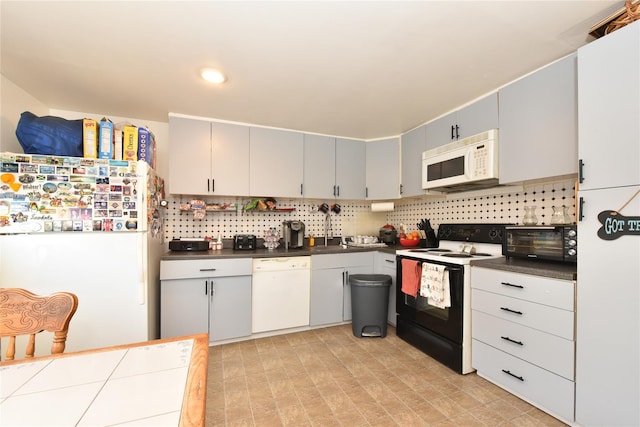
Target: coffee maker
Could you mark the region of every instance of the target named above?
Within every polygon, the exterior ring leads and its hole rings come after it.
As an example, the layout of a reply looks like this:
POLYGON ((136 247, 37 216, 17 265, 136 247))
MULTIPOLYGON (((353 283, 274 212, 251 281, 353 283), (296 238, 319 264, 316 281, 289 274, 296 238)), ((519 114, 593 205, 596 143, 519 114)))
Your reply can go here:
POLYGON ((282 228, 284 243, 285 241, 285 249, 289 249, 302 248, 304 244, 305 225, 302 221, 296 220, 288 220, 283 222, 283 230, 282 228))

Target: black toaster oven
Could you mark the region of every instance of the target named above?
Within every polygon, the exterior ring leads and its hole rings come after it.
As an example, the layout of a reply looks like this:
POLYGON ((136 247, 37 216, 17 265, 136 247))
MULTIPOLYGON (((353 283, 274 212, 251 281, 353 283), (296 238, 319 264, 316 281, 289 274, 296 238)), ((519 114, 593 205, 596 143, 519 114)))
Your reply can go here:
POLYGON ((577 262, 578 243, 577 242, 577 230, 575 225, 560 225, 558 226, 506 226, 503 244, 503 254, 507 257, 516 257, 541 260, 573 263, 577 262))

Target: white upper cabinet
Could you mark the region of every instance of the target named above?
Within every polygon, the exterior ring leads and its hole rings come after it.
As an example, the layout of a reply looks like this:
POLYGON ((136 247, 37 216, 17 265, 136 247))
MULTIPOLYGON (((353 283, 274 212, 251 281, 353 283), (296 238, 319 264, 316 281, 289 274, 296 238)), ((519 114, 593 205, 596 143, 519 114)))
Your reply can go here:
POLYGON ((640 22, 636 22, 601 38, 583 47, 578 50, 579 148, 579 158, 583 163, 579 187, 583 190, 640 184, 640 22))
POLYGON ((336 183, 336 138, 327 136, 304 134, 304 177, 303 194, 306 198, 329 199, 333 199, 336 183))
POLYGON ((478 134, 498 127, 498 97, 497 93, 493 93, 471 104, 445 116, 431 122, 426 125, 426 150, 438 147, 447 143, 478 134))
POLYGON ((362 200, 366 198, 366 146, 364 141, 351 139, 337 138, 336 141, 336 179, 335 177, 336 187, 335 198, 344 199, 362 200))
POLYGON ((180 117, 169 115, 169 193, 174 194, 213 195, 249 195, 249 128, 244 126, 180 117))
POLYGON ((402 135, 401 138, 401 196, 406 197, 419 196, 425 193, 422 187, 421 181, 422 177, 422 154, 426 149, 426 124, 402 135))
POLYGON ((303 150, 304 143, 303 133, 297 132, 266 128, 250 127, 250 192, 251 196, 302 197, 303 173, 303 150))
POLYGON ((381 140, 371 141, 366 143, 366 183, 367 189, 366 193, 367 199, 372 200, 395 199, 399 197, 400 184, 399 181, 399 138, 390 138, 381 140))
POLYGON ((574 54, 560 60, 508 85, 499 91, 499 105, 500 109, 499 126, 499 173, 500 183, 514 183, 523 181, 568 175, 577 173, 578 167, 577 144, 577 92, 576 55, 574 54))

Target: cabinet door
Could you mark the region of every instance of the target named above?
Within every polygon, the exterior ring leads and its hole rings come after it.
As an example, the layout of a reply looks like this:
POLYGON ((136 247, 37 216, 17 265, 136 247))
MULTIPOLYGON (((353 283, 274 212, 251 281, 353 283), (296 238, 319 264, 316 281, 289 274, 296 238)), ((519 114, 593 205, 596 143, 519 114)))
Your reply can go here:
POLYGON ((190 119, 179 117, 169 116, 169 174, 168 185, 170 194, 182 194, 205 195, 209 194, 212 164, 211 137, 211 126, 209 121, 190 119))
POLYGON ((336 138, 336 198, 341 199, 352 199, 361 200, 366 198, 366 149, 365 142, 360 140, 336 138))
POLYGON ((426 139, 427 149, 433 149, 450 142, 469 137, 498 127, 499 123, 498 114, 498 93, 493 93, 434 121, 426 124, 426 139))
POLYGON ((160 334, 161 338, 167 338, 209 332, 209 284, 207 279, 180 279, 176 280, 161 280, 161 317, 160 334))
POLYGON ((399 142, 398 138, 392 138, 388 139, 366 142, 366 175, 367 199, 371 200, 394 199, 399 198, 399 142))
POLYGON ((336 170, 335 149, 335 138, 326 136, 304 134, 304 178, 303 189, 304 197, 308 198, 327 199, 332 199, 334 196, 336 170))
MULTIPOLYGON (((640 186, 631 186, 612 189, 586 191, 579 193, 584 199, 584 219, 578 223, 579 253, 577 265, 576 344, 576 421, 581 425, 640 426, 640 413, 637 408, 640 397, 639 369, 640 351, 640 336, 638 332, 640 323, 640 269, 637 264, 640 257, 640 236, 634 235, 623 236, 613 240, 602 240, 596 234, 602 226, 597 217, 601 211, 617 209, 637 191, 640 186), (595 406, 594 402, 605 402, 595 406)), ((640 211, 640 197, 636 196, 622 211, 635 215, 640 211)), ((615 35, 624 28, 607 36, 615 35)))
POLYGON ((300 197, 303 180, 303 133, 272 129, 251 127, 250 132, 250 194, 253 196, 300 197))
POLYGON ((480 99, 465 107, 457 111, 458 139, 466 138, 493 129, 498 128, 499 124, 498 109, 498 94, 494 93, 480 99))
POLYGON ((233 277, 227 277, 210 279, 211 286, 209 320, 209 337, 210 341, 214 341, 247 336, 251 335, 251 276, 235 276, 233 277))
POLYGON ((212 159, 211 186, 211 194, 222 195, 245 196, 249 195, 249 127, 245 126, 216 122, 211 122, 212 159))
POLYGON ((425 194, 421 182, 422 176, 422 154, 426 149, 426 125, 424 125, 402 135, 401 140, 401 197, 408 197, 417 196, 425 194))
POLYGON ((576 55, 571 55, 512 83, 500 90, 499 172, 500 183, 509 183, 567 175, 577 173, 577 104, 576 55))
POLYGON ((342 322, 343 318, 344 272, 344 268, 332 268, 324 269, 312 270, 311 274, 310 319, 310 325, 313 326, 342 322))
POLYGON ((638 121, 640 114, 640 22, 636 22, 595 41, 578 50, 579 146, 579 158, 584 162, 583 171, 583 181, 579 184, 582 190, 640 184, 640 128, 638 121))
POLYGON ((426 124, 426 150, 432 149, 456 140, 455 135, 455 128, 457 117, 456 112, 452 112, 438 119, 426 124))

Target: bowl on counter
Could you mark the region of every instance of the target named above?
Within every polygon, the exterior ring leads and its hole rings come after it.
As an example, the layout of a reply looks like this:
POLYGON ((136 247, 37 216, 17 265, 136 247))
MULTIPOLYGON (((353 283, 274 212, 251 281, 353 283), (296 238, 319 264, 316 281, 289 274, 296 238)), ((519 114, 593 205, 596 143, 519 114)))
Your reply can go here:
POLYGON ((418 239, 408 239, 400 238, 399 241, 402 247, 413 247, 417 246, 420 242, 420 240, 418 239))

